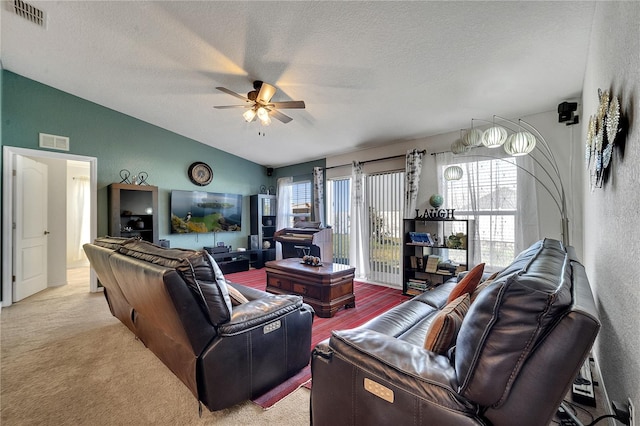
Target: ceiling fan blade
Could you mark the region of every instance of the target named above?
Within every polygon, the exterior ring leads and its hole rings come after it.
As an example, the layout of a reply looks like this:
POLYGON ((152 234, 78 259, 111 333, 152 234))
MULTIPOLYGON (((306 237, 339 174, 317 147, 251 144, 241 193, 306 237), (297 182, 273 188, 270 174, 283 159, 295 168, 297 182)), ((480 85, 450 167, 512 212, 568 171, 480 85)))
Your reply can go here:
POLYGON ((261 86, 256 100, 257 102, 267 104, 271 99, 276 92, 277 89, 273 86, 263 82, 261 86))
POLYGON ((305 105, 304 101, 285 101, 281 102, 273 102, 268 104, 268 106, 280 109, 304 109, 305 105))
POLYGON ((241 95, 226 88, 222 87, 216 87, 216 89, 233 96, 243 100, 247 102, 250 102, 250 100, 244 96, 241 95))
POLYGON ((273 117, 286 124, 287 123, 293 120, 292 119, 292 118, 276 110, 270 110, 269 115, 273 117))
POLYGON ((222 109, 241 108, 250 108, 254 106, 250 104, 246 104, 248 105, 234 105, 218 106, 214 106, 214 108, 218 109, 222 109))

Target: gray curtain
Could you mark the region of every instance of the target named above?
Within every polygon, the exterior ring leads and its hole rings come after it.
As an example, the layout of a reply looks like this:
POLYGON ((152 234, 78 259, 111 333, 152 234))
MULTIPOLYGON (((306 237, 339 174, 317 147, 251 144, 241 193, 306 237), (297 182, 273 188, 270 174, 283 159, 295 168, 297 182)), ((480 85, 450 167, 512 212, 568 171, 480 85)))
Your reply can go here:
POLYGON ((324 191, 324 172, 323 168, 319 167, 314 167, 313 171, 314 197, 314 220, 321 223, 320 224, 321 227, 325 225, 324 191))
POLYGON ((355 276, 359 279, 366 279, 369 275, 369 248, 368 211, 365 205, 365 199, 364 189, 365 183, 361 163, 353 161, 352 170, 351 203, 349 258, 352 265, 356 267, 355 276))
MULTIPOLYGON (((277 180, 277 206, 276 225, 276 229, 279 230, 290 226, 290 221, 292 213, 291 205, 293 177, 284 177, 277 180)), ((282 245, 280 242, 276 242, 276 259, 278 260, 282 259, 282 245)))
POLYGON ((408 151, 406 155, 405 187, 404 218, 413 218, 416 216, 415 211, 417 204, 417 200, 422 163, 422 159, 424 152, 416 149, 408 151))

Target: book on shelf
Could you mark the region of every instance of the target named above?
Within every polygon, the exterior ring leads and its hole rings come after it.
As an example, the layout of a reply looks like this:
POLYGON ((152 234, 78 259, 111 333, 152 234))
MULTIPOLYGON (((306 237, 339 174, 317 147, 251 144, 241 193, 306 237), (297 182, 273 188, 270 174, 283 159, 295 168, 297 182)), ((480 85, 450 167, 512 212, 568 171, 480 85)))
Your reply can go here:
POLYGON ((410 256, 410 264, 412 269, 417 269, 417 256, 410 256))
POLYGON ((419 295, 423 293, 423 291, 409 287, 406 289, 405 294, 413 296, 415 296, 419 295))
POLYGON ((428 255, 427 260, 425 268, 425 272, 435 273, 437 271, 439 262, 440 262, 440 257, 435 255, 428 255))

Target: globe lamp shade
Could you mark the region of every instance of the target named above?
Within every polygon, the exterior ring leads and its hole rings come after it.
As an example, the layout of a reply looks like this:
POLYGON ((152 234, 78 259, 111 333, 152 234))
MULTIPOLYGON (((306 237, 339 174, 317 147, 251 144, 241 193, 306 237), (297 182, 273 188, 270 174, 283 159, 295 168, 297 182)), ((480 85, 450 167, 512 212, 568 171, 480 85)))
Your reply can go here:
POLYGON ((471 149, 470 147, 466 146, 463 144, 461 139, 459 139, 452 143, 451 150, 453 154, 461 154, 471 149))
POLYGON ((479 146, 482 142, 482 132, 478 129, 472 128, 463 136, 461 140, 463 145, 470 147, 474 147, 479 146))
POLYGON ((503 127, 495 126, 488 129, 483 133, 482 138, 482 144, 489 148, 497 148, 501 146, 506 142, 507 136, 507 131, 503 127))
POLYGON ((457 166, 448 166, 444 171, 444 178, 448 181, 459 180, 462 178, 463 174, 463 170, 461 167, 457 166))
POLYGON ((525 131, 521 131, 510 135, 504 145, 504 149, 507 154, 514 156, 528 155, 535 148, 536 142, 535 136, 530 133, 525 131))

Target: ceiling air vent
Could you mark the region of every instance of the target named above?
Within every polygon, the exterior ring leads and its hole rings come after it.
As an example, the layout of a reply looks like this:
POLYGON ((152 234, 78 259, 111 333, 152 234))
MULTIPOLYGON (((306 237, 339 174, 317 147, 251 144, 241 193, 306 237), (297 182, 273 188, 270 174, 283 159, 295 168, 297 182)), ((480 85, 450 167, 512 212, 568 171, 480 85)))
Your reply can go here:
POLYGON ((69 137, 58 136, 49 134, 39 133, 39 146, 42 148, 46 148, 67 151, 69 151, 69 137))
POLYGON ((13 0, 13 9, 16 14, 21 17, 27 20, 40 26, 45 27, 46 20, 45 19, 45 13, 44 11, 21 0, 13 0))

